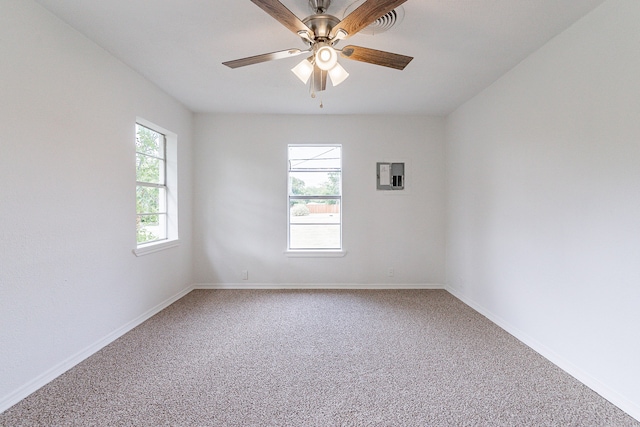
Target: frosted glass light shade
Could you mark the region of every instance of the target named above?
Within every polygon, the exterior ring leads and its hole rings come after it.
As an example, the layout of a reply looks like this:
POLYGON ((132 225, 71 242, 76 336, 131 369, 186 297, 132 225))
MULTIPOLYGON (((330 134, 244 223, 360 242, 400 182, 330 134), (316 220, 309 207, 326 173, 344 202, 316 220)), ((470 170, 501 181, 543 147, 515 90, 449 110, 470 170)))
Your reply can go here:
POLYGON ((335 49, 329 46, 323 46, 318 49, 315 55, 315 61, 317 66, 322 70, 327 71, 333 68, 337 63, 338 58, 335 49))
POLYGON ((328 73, 334 87, 338 85, 344 81, 350 74, 337 62, 335 65, 328 73))
POLYGON ((293 68, 290 70, 305 84, 307 83, 312 73, 314 68, 312 64, 308 59, 305 59, 293 68))

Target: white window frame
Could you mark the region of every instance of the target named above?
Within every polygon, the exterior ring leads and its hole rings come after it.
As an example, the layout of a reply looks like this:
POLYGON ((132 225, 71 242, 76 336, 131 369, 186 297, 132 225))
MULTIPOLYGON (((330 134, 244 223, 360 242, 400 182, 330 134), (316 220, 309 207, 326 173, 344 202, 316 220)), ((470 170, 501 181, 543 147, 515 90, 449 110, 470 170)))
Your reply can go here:
MULTIPOLYGON (((177 202, 178 198, 177 177, 177 136, 176 134, 149 121, 141 118, 137 118, 134 128, 137 138, 137 129, 138 125, 149 129, 154 132, 161 134, 164 138, 164 182, 159 184, 140 182, 136 181, 136 188, 140 185, 152 187, 157 187, 165 189, 166 200, 161 208, 164 211, 166 227, 166 238, 149 242, 138 243, 136 238, 136 246, 133 252, 136 256, 140 256, 166 249, 179 245, 178 232, 178 206, 177 202)), ((136 212, 136 219, 139 214, 136 212)))
POLYGON ((287 147, 287 247, 285 254, 290 257, 341 257, 346 255, 343 243, 343 218, 342 214, 343 210, 342 185, 343 169, 343 148, 341 144, 289 144, 287 147), (335 196, 316 196, 292 195, 291 186, 290 172, 292 172, 289 155, 289 149, 292 147, 319 147, 323 148, 340 147, 340 167, 338 172, 340 173, 340 181, 339 195, 335 196), (298 199, 324 199, 331 199, 338 200, 340 208, 339 211, 339 248, 291 248, 291 212, 290 214, 291 201, 298 199))

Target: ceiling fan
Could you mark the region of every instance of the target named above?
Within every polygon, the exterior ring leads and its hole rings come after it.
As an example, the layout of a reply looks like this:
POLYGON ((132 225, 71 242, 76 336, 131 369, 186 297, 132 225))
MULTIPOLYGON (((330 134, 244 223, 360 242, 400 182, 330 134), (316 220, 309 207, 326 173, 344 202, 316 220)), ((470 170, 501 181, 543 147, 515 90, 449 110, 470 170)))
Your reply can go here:
POLYGON ((349 45, 338 50, 335 46, 339 41, 350 37, 408 0, 367 0, 349 14, 342 20, 325 13, 332 0, 308 0, 315 13, 301 20, 278 0, 250 0, 255 4, 301 38, 304 43, 308 45, 308 49, 303 50, 295 48, 224 62, 222 63, 230 68, 234 68, 311 53, 312 54, 291 70, 306 84, 311 79, 311 95, 326 89, 327 75, 335 86, 344 81, 349 75, 338 62, 338 55, 343 58, 403 70, 413 58, 408 56, 357 46, 349 45))

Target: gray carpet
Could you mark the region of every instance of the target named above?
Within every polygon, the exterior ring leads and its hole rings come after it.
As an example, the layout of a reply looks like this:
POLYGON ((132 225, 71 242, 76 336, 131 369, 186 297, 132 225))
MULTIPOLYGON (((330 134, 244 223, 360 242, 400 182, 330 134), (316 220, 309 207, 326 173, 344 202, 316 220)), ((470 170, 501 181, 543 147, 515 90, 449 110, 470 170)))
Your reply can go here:
POLYGON ((1 426, 640 426, 639 423, 443 290, 397 291, 276 291, 196 290, 0 415, 1 426))

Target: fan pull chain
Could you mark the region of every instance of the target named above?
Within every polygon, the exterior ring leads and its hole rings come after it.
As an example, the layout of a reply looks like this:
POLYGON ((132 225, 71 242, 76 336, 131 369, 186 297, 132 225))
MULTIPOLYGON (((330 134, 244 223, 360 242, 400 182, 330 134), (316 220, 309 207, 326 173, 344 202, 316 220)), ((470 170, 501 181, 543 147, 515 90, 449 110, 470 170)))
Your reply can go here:
POLYGON ((313 88, 313 82, 312 84, 313 79, 313 75, 310 80, 309 87, 309 92, 312 99, 314 99, 316 96, 316 94, 313 88))
MULTIPOLYGON (((310 80, 309 87, 309 89, 310 95, 312 99, 315 99, 316 97, 317 96, 313 86, 313 80, 314 82, 313 75, 312 76, 310 80)), ((322 95, 320 97, 320 101, 319 108, 324 108, 323 104, 322 95)), ((315 74, 315 69, 314 72, 315 74)))

